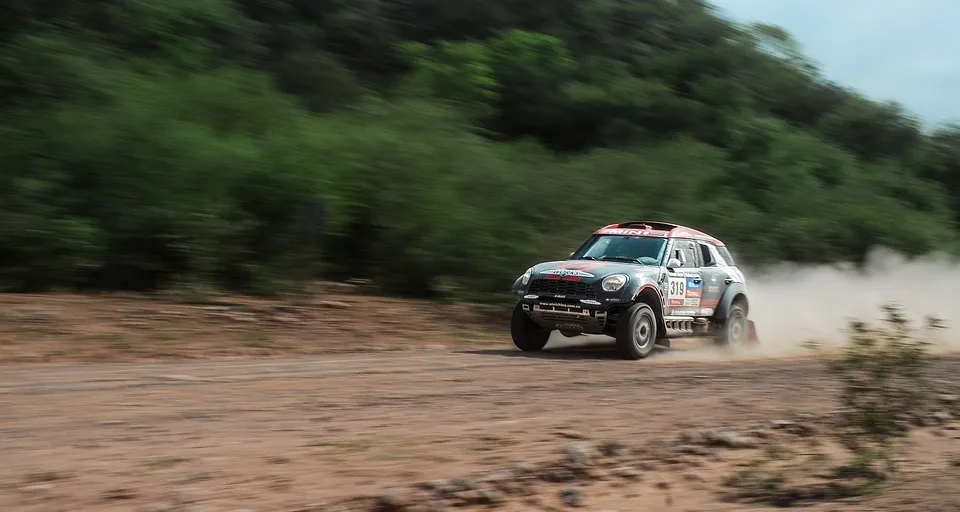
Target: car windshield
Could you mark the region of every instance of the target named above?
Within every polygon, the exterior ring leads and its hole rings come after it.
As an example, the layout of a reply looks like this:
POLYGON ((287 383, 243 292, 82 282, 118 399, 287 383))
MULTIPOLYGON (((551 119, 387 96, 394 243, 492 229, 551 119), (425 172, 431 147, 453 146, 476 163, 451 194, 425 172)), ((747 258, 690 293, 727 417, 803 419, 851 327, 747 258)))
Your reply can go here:
POLYGON ((582 259, 604 261, 619 261, 637 263, 648 265, 659 265, 667 243, 667 239, 661 238, 614 235, 593 235, 570 259, 582 259))

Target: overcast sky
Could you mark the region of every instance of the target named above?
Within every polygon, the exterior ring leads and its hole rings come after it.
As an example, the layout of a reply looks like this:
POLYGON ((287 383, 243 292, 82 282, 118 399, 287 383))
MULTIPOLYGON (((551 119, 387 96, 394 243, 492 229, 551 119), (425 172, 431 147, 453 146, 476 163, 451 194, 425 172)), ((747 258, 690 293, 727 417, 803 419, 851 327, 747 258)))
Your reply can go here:
POLYGON ((786 29, 802 46, 806 55, 815 61, 828 79, 854 88, 874 100, 897 100, 928 125, 949 121, 960 122, 960 0, 708 0, 724 12, 727 17, 739 21, 760 21, 778 25, 786 29))

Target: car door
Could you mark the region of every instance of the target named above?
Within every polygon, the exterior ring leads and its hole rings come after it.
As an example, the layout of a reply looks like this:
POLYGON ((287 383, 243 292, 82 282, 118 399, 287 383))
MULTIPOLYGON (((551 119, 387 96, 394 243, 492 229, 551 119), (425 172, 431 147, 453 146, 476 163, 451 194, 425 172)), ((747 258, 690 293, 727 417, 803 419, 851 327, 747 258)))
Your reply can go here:
POLYGON ((687 239, 674 239, 669 257, 681 260, 681 266, 668 272, 666 285, 667 289, 666 300, 667 315, 674 316, 698 316, 699 314, 703 282, 700 271, 699 251, 695 242, 687 239))
POLYGON ((709 317, 713 315, 721 297, 729 283, 729 272, 719 264, 722 258, 718 251, 711 244, 704 242, 698 242, 700 261, 700 271, 703 281, 701 297, 698 316, 709 317))

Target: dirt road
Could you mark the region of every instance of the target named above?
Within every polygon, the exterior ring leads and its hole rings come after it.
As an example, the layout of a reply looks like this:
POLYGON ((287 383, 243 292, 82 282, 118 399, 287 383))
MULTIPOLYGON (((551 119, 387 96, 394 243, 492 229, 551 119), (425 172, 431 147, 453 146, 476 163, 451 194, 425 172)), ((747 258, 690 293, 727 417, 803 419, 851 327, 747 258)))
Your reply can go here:
MULTIPOLYGON (((117 510, 322 510, 320 503, 376 491, 390 484, 470 477, 474 472, 557 458, 565 453, 572 438, 619 442, 631 447, 673 437, 682 430, 701 427, 737 427, 801 413, 825 413, 836 408, 832 384, 819 363, 807 360, 780 361, 684 362, 657 355, 640 362, 621 361, 608 349, 558 349, 533 358, 504 346, 495 348, 317 356, 269 360, 5 367, 0 374, 0 511, 117 510)), ((656 470, 625 489, 583 490, 586 510, 748 510, 752 507, 720 503, 712 493, 738 456, 728 456, 699 467, 696 478, 656 470), (683 489, 689 487, 664 501, 663 488, 683 489)), ((960 441, 940 433, 922 465, 941 467, 960 441)), ((949 381, 960 371, 960 357, 939 359, 933 377, 949 381)), ((510 502, 501 506, 525 510, 536 509, 510 502)), ((956 480, 950 480, 945 489, 957 489, 956 480)))

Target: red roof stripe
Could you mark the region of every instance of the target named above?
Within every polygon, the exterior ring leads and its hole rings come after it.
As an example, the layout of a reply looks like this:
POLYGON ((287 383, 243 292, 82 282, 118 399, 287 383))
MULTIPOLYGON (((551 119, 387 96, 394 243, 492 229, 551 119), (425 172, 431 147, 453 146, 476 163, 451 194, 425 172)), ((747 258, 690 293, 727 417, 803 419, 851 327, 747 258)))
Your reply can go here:
POLYGON ((667 238, 687 238, 709 242, 721 247, 725 245, 722 241, 699 230, 675 224, 656 221, 633 221, 616 224, 612 224, 596 230, 594 234, 601 234, 635 236, 643 236, 667 238))

